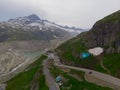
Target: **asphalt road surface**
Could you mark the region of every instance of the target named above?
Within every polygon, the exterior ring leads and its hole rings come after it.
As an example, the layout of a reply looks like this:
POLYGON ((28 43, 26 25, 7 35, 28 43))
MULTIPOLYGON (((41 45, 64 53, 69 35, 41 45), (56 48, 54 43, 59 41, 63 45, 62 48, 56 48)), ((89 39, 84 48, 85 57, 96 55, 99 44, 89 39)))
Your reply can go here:
MULTIPOLYGON (((93 70, 82 68, 71 66, 61 64, 58 56, 54 55, 53 54, 54 64, 54 65, 59 67, 66 68, 73 69, 77 70, 82 71, 89 74, 91 71, 92 73, 90 75, 93 77, 97 78, 101 80, 109 83, 116 86, 115 87, 114 89, 116 90, 120 90, 120 79, 117 78, 110 75, 99 72, 93 70)), ((111 87, 112 87, 112 86, 111 85, 111 87)))
POLYGON ((47 68, 48 64, 47 66, 47 61, 49 59, 46 59, 45 61, 44 59, 43 66, 43 70, 47 83, 49 87, 49 90, 60 90, 58 85, 55 81, 51 74, 50 73, 49 69, 47 68))

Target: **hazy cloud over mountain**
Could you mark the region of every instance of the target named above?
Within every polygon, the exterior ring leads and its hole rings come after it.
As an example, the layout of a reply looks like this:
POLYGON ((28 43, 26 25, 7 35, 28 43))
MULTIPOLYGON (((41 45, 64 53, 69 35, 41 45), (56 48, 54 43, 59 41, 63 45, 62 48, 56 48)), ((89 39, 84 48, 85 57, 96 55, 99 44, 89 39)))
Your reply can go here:
POLYGON ((91 27, 95 22, 96 21, 111 13, 116 11, 120 9, 120 0, 0 0, 0 21, 8 20, 9 18, 20 17, 18 16, 23 16, 35 13, 35 14, 39 15, 39 17, 50 20, 62 25, 68 25, 80 27, 85 28, 91 28, 91 27))

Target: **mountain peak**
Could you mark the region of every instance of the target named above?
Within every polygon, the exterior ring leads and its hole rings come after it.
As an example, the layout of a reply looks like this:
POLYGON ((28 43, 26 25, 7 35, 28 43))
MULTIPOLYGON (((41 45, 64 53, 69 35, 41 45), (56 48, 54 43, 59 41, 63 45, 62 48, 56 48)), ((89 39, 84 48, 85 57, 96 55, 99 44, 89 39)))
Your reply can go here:
POLYGON ((31 15, 25 17, 29 19, 32 21, 40 20, 40 18, 35 14, 33 14, 31 15))

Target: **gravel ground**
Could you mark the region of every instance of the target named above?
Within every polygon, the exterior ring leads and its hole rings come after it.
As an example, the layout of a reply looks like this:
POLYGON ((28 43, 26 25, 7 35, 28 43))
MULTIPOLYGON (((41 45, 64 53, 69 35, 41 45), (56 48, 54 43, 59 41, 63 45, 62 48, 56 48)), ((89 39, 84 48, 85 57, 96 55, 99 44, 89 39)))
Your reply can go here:
POLYGON ((0 90, 5 90, 6 84, 0 84, 0 90))

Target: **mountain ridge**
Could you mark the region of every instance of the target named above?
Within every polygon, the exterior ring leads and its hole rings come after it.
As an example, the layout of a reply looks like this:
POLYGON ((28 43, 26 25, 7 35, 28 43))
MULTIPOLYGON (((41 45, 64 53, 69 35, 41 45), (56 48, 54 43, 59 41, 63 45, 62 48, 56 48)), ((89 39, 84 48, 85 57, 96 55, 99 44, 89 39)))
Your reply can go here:
POLYGON ((0 25, 0 33, 1 31, 0 37, 0 41, 18 40, 33 40, 31 39, 40 40, 48 40, 46 41, 52 40, 54 39, 63 37, 67 35, 68 37, 70 36, 74 36, 80 33, 85 30, 80 29, 78 30, 79 29, 74 30, 69 28, 65 28, 57 24, 51 22, 47 20, 44 20, 40 18, 35 14, 33 14, 28 16, 22 17, 20 17, 13 19, 8 20, 8 22, 1 22, 0 25))
POLYGON ((30 14, 32 15, 22 17, 18 17, 14 19, 9 19, 8 22, 12 21, 13 20, 24 18, 30 19, 30 21, 37 21, 39 22, 40 19, 41 22, 45 22, 50 23, 54 25, 56 25, 62 28, 66 29, 70 29, 84 31, 89 30, 87 29, 78 28, 73 26, 69 27, 71 26, 65 26, 67 25, 64 26, 57 24, 46 19, 38 18, 40 17, 36 15, 38 14, 30 14), (32 19, 33 19, 34 20, 32 20, 32 19))

